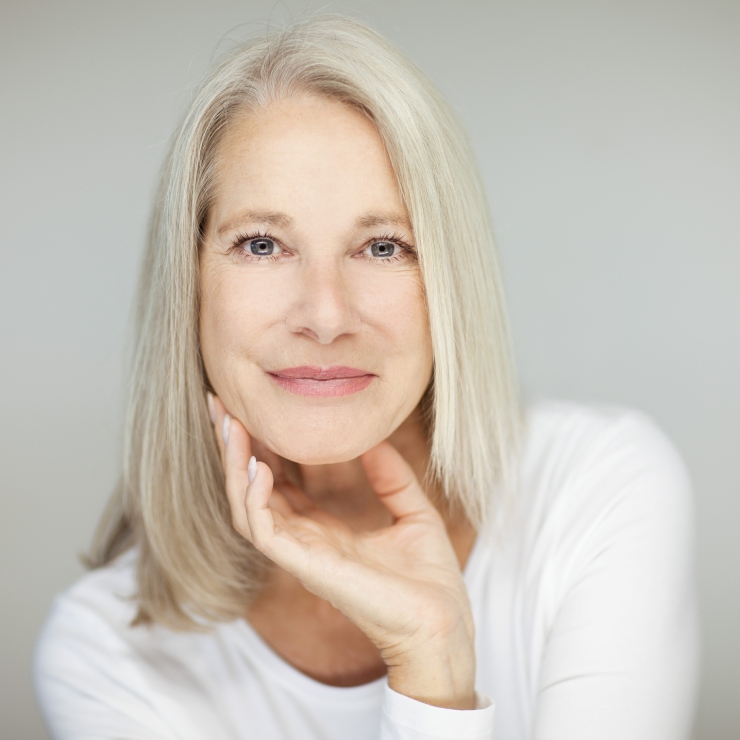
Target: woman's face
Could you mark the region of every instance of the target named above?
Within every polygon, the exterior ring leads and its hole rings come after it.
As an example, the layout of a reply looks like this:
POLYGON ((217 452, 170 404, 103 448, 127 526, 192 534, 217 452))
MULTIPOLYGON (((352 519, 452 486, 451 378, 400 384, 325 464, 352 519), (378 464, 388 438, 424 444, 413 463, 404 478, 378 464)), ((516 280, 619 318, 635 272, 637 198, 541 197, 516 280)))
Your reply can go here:
POLYGON ((351 460, 390 435, 416 407, 432 376, 432 350, 420 272, 413 248, 414 238, 385 147, 372 122, 353 108, 329 99, 308 96, 283 100, 232 121, 218 149, 215 199, 208 216, 200 261, 202 295, 199 337, 208 378, 230 412, 243 422, 250 434, 282 457, 307 465, 351 460))

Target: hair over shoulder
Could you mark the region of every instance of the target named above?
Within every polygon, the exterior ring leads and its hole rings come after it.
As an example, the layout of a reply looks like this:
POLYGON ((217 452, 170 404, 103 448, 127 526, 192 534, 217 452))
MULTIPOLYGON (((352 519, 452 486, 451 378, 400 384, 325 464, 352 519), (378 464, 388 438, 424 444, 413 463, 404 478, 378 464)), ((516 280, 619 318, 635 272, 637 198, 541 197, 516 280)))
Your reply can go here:
POLYGON ((267 560, 232 528, 222 470, 204 396, 208 385, 199 348, 199 251, 201 232, 212 199, 217 144, 232 117, 283 97, 305 93, 331 97, 359 109, 374 122, 386 146, 412 224, 426 296, 434 357, 433 379, 425 398, 431 437, 431 475, 450 504, 463 512, 477 528, 495 529, 514 490, 521 413, 503 291, 485 195, 471 149, 452 109, 428 80, 399 50, 370 28, 345 16, 323 15, 259 37, 235 50, 208 75, 195 95, 171 143, 156 197, 140 279, 121 480, 101 521, 88 561, 92 567, 102 566, 133 545, 138 548, 139 622, 157 622, 175 629, 197 629, 204 621, 240 618, 268 568, 267 560))

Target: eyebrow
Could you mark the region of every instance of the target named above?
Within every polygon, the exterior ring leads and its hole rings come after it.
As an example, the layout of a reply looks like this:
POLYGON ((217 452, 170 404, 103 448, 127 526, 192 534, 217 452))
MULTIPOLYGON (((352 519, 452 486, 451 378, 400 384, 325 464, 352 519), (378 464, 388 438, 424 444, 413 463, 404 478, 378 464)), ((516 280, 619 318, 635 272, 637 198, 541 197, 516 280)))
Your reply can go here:
POLYGON ((265 211, 246 211, 227 221, 220 226, 217 233, 220 235, 233 229, 244 223, 260 223, 267 224, 284 228, 288 228, 292 223, 292 219, 284 213, 265 211))
MULTIPOLYGON (((286 214, 280 212, 264 211, 246 211, 227 221, 217 230, 219 235, 234 229, 241 224, 250 223, 262 223, 284 228, 288 228, 293 224, 293 220, 286 214)), ((392 213, 370 212, 358 218, 354 225, 359 228, 372 228, 385 225, 393 225, 403 227, 412 230, 408 218, 404 215, 392 213)))
POLYGON ((394 225, 404 227, 411 230, 411 225, 407 217, 404 215, 389 213, 369 213, 356 220, 355 225, 360 228, 371 228, 384 225, 394 225))

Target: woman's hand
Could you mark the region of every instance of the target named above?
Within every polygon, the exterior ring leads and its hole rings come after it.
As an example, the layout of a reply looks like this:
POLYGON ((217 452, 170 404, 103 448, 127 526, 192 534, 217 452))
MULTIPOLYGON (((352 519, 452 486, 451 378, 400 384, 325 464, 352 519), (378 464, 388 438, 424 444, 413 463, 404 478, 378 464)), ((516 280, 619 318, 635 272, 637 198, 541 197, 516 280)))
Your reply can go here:
POLYGON ((268 465, 251 460, 251 439, 241 423, 227 415, 221 402, 216 398, 212 410, 226 477, 226 487, 235 529, 280 567, 294 575, 310 591, 331 603, 367 635, 379 650, 388 670, 388 683, 394 690, 429 704, 453 708, 475 707, 474 679, 475 667, 473 619, 460 568, 442 518, 426 497, 409 466, 387 441, 379 444, 361 457, 369 483, 395 519, 393 525, 369 532, 354 531, 335 516, 316 507, 306 494, 281 476, 276 482, 268 465))

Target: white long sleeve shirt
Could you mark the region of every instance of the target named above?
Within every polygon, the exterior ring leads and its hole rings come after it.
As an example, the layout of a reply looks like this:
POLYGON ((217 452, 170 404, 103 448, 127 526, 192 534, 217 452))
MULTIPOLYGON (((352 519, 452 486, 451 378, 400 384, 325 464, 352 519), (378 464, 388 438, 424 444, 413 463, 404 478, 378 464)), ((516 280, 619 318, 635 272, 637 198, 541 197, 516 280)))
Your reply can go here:
POLYGON ((52 737, 61 740, 680 740, 689 736, 696 684, 698 643, 693 572, 693 519, 691 489, 686 470, 674 447, 650 419, 640 412, 612 407, 596 408, 549 400, 528 408, 518 503, 502 542, 494 544, 479 534, 464 571, 476 627, 478 709, 454 710, 430 706, 392 691, 384 678, 352 688, 328 686, 306 676, 276 654, 245 619, 217 625, 207 633, 179 633, 160 627, 133 627, 136 551, 128 552, 106 567, 89 573, 57 599, 37 646, 34 666, 37 695, 52 737))

